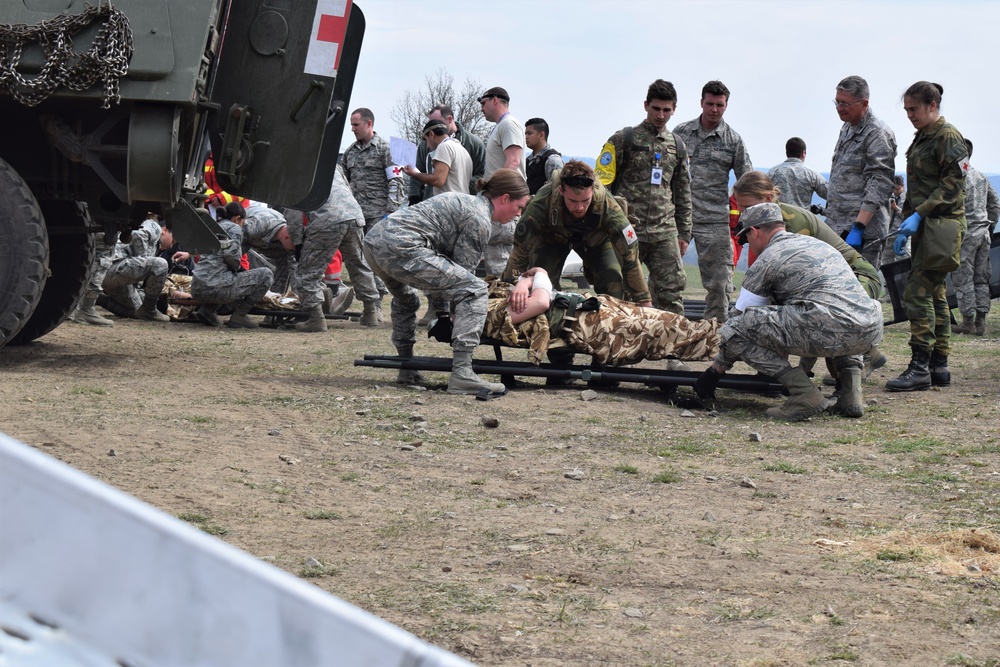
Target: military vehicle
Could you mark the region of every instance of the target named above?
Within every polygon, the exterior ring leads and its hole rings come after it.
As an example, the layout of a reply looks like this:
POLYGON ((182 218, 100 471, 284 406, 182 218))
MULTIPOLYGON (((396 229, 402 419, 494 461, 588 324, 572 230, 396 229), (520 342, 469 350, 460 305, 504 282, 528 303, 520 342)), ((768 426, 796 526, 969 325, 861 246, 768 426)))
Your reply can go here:
POLYGON ((6 0, 0 3, 0 118, 5 126, 0 146, 0 345, 29 342, 51 331, 73 311, 87 285, 97 240, 125 239, 151 211, 168 218, 180 243, 191 252, 211 252, 229 241, 204 209, 204 163, 211 150, 218 179, 226 192, 255 200, 305 210, 318 207, 329 195, 365 27, 363 12, 347 0, 6 0))

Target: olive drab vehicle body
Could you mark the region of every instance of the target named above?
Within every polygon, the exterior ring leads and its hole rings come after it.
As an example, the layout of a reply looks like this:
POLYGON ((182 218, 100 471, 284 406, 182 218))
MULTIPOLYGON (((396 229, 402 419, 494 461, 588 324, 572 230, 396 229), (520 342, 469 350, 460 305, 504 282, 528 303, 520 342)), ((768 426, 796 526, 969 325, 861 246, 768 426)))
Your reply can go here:
POLYGON ((185 250, 210 253, 229 241, 205 210, 204 164, 211 150, 218 181, 228 193, 275 205, 306 209, 318 207, 330 192, 364 29, 364 15, 350 0, 6 0, 0 3, 0 117, 5 125, 0 144, 0 344, 29 342, 53 329, 74 309, 87 285, 96 242, 126 237, 151 212, 166 216, 185 250))

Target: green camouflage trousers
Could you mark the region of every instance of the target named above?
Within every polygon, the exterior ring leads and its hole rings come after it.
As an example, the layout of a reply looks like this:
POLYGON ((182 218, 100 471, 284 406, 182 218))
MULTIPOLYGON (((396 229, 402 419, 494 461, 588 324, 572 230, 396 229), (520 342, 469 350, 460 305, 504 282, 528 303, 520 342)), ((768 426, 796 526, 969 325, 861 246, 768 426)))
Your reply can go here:
POLYGON ((648 282, 654 308, 679 314, 684 313, 682 293, 686 286, 686 276, 678 243, 678 235, 676 230, 672 230, 665 239, 654 242, 639 242, 639 258, 649 269, 648 282))

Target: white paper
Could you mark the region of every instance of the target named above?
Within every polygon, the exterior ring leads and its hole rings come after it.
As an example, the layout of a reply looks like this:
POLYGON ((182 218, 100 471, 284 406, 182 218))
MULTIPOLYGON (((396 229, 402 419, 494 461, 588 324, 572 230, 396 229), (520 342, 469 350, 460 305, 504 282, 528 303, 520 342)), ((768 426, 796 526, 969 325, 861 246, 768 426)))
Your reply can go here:
POLYGON ((416 144, 407 140, 396 137, 390 137, 390 150, 393 163, 401 166, 408 165, 416 168, 416 160, 417 148, 416 144))

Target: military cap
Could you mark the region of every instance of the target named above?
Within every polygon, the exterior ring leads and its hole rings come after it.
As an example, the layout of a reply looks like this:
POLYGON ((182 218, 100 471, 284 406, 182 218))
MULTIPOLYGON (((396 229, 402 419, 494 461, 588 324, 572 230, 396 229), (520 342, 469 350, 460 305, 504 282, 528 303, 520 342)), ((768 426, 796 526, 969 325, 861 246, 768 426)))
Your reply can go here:
POLYGON ((445 122, 439 119, 434 119, 427 121, 422 130, 422 134, 426 134, 429 130, 436 129, 443 129, 446 133, 449 127, 445 122))
POLYGON ((764 202, 760 204, 754 205, 747 208, 742 211, 739 221, 739 226, 736 231, 736 237, 738 242, 742 244, 746 242, 746 236, 749 229, 774 222, 782 222, 783 219, 780 207, 775 203, 764 202))
POLYGON ((506 90, 501 87, 492 87, 485 92, 479 99, 480 103, 491 97, 498 97, 509 104, 510 98, 506 90))

